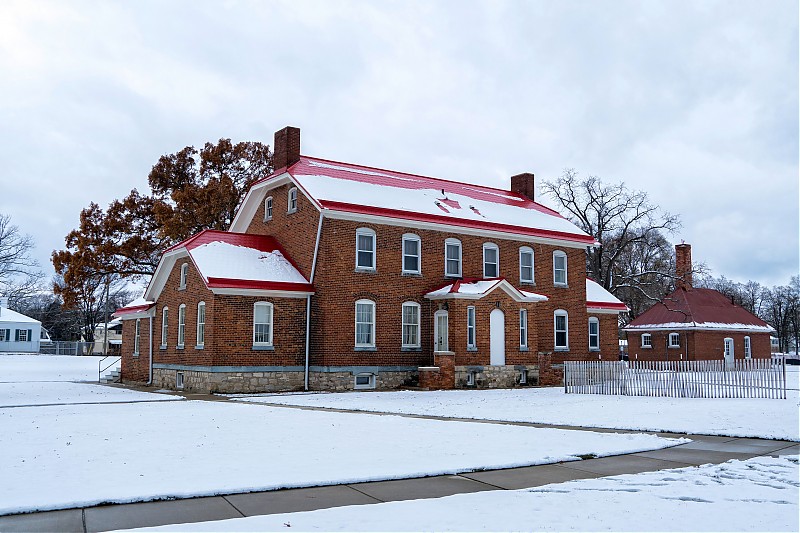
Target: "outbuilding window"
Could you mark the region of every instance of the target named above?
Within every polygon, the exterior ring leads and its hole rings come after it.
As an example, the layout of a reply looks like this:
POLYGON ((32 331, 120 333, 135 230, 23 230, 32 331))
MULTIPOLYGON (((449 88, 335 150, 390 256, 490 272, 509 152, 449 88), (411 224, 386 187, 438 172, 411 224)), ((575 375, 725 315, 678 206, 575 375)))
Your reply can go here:
POLYGON ((679 348, 680 346, 680 334, 678 333, 670 333, 669 335, 668 342, 668 346, 671 348, 679 348))
POLYGON ((751 359, 752 357, 751 344, 751 340, 749 336, 745 336, 744 339, 744 354, 746 359, 751 359))
POLYGON ((641 335, 641 347, 644 348, 651 348, 652 346, 652 341, 651 334, 647 333, 641 335))

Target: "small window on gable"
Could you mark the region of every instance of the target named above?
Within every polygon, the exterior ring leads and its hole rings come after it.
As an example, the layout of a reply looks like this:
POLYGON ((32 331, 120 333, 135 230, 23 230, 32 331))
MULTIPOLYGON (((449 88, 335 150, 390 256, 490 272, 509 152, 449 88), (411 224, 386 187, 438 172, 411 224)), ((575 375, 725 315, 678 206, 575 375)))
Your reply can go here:
POLYGON ((494 278, 499 277, 499 250, 496 244, 492 243, 485 243, 483 246, 483 276, 486 278, 494 278))
POLYGON ((520 281, 523 283, 534 283, 534 252, 532 248, 524 246, 519 249, 520 263, 520 281))
POLYGON ((597 351, 600 349, 599 334, 599 319, 595 317, 590 317, 588 322, 589 332, 588 330, 589 338, 589 350, 593 351, 597 351))
POLYGON ((421 242, 418 235, 407 233, 402 236, 402 273, 417 274, 421 273, 421 242))
POLYGON ((565 252, 559 250, 553 251, 553 280, 555 285, 560 286, 567 286, 567 257, 565 252))
POLYGON ((462 255, 461 243, 458 239, 452 238, 448 238, 445 242, 445 276, 450 277, 462 277, 462 265, 461 267, 462 255))
POLYGON ((355 382, 354 389, 375 389, 375 375, 370 373, 362 373, 355 376, 355 382))
POLYGON ((651 334, 647 333, 641 335, 641 347, 644 348, 651 348, 652 346, 652 341, 651 334))
POLYGON ((367 228, 358 228, 356 231, 356 269, 361 270, 376 270, 376 234, 374 230, 367 228))
POLYGON ((264 221, 268 221, 272 219, 273 215, 273 197, 267 197, 264 203, 264 221))
POLYGON ((554 347, 556 351, 566 351, 569 349, 568 338, 568 313, 564 310, 558 310, 554 312, 554 347))
POLYGON ((676 348, 680 347, 680 334, 678 333, 670 333, 669 335, 668 342, 668 346, 671 348, 676 348))
POLYGON ((273 304, 268 302, 257 302, 254 304, 253 319, 253 346, 273 346, 273 304))
POLYGON ((185 289, 186 287, 188 271, 188 267, 189 267, 188 263, 184 263, 181 265, 180 276, 179 289, 185 289))
POLYGON ((293 213, 297 211, 298 202, 297 193, 297 188, 291 188, 288 192, 288 213, 293 213))
POLYGON ((747 359, 751 359, 752 357, 751 344, 751 340, 749 336, 745 336, 744 339, 744 350, 745 358, 747 359))

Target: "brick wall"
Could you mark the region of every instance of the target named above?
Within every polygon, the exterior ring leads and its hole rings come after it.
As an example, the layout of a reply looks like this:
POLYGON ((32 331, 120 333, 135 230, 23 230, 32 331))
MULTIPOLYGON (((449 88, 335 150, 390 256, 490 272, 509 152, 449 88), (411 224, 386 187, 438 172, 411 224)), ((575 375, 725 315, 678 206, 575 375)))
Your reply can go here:
POLYGON ((752 358, 771 358, 769 334, 765 333, 752 333, 717 331, 674 331, 680 334, 680 347, 669 347, 668 339, 669 331, 637 331, 628 333, 628 350, 630 359, 663 361, 684 359, 693 360, 712 360, 724 358, 724 338, 730 338, 734 339, 734 359, 744 359, 745 355, 744 342, 744 337, 749 336, 751 341, 752 358), (650 333, 652 348, 641 348, 641 336, 645 333, 650 333))
MULTIPOLYGON (((144 383, 148 381, 149 377, 149 359, 150 355, 149 350, 149 318, 139 319, 140 329, 140 349, 138 357, 133 355, 135 331, 137 319, 129 319, 123 320, 123 343, 121 347, 121 379, 125 382, 131 382, 144 383)), ((154 353, 158 346, 153 346, 154 353)))

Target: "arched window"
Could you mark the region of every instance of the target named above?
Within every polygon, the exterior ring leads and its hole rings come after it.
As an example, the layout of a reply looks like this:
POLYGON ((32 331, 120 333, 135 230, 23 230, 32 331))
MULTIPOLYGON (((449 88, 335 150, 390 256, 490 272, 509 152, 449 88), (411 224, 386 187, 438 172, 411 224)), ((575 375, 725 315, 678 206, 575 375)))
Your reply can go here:
POLYGON ((197 313, 197 322, 196 341, 196 345, 200 347, 204 346, 205 330, 205 302, 198 302, 197 313))
POLYGON ((402 273, 417 274, 421 274, 421 241, 419 236, 415 234, 407 233, 402 236, 402 273))
POLYGON ((553 252, 553 279, 554 285, 561 286, 567 286, 567 257, 565 252, 557 250, 553 252))
POLYGON ((369 228, 358 228, 356 231, 356 269, 361 270, 376 270, 376 235, 375 231, 369 228))
POLYGON ((534 283, 534 252, 532 248, 526 246, 522 246, 519 251, 520 273, 520 279, 521 283, 534 283))
POLYGON ((188 272, 188 267, 189 267, 188 263, 184 263, 181 265, 180 276, 179 289, 185 289, 186 287, 187 278, 188 272))
POLYGON ((355 302, 355 346, 358 348, 375 348, 375 302, 367 299, 362 299, 355 302))
POLYGON ((177 347, 183 349, 185 342, 185 325, 186 305, 182 303, 179 307, 178 320, 178 328, 177 343, 177 347))
POLYGON ((272 219, 273 215, 273 197, 270 196, 265 199, 264 206, 264 221, 268 221, 272 219))
POLYGON ((600 351, 599 332, 599 319, 595 317, 590 317, 588 321, 589 351, 600 351))
POLYGON ((462 277, 462 269, 461 265, 462 259, 462 250, 460 240, 453 238, 449 238, 445 240, 445 276, 450 277, 462 277))
POLYGON ((253 319, 253 346, 273 346, 273 304, 269 302, 257 302, 254 304, 253 319))
POLYGON ((418 348, 421 346, 420 337, 420 305, 415 302, 406 302, 402 304, 402 347, 409 348, 418 348))
POLYGON ((499 250, 497 245, 493 243, 484 243, 483 248, 483 276, 486 278, 494 278, 499 277, 499 250))
POLYGON ((168 340, 168 308, 166 305, 162 310, 162 319, 161 342, 161 348, 166 348, 168 340))
POLYGON ((291 188, 288 192, 288 213, 293 213, 297 211, 298 203, 297 188, 291 188))
POLYGON ((568 312, 565 310, 556 310, 554 313, 554 347, 556 351, 566 351, 569 349, 568 338, 568 312))

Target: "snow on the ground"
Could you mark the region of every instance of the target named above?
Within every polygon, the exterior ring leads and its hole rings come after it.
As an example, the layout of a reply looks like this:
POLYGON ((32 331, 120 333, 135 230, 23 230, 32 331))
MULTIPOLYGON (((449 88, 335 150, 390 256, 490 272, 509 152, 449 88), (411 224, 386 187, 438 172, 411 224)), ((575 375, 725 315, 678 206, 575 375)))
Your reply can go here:
POLYGON ((356 392, 286 396, 280 394, 245 396, 237 399, 255 402, 406 414, 430 415, 457 418, 485 419, 591 427, 782 439, 800 441, 800 422, 798 418, 798 367, 787 369, 788 399, 719 399, 640 397, 580 394, 565 394, 563 388, 543 388, 440 391, 356 392))
MULTIPOLYGON (((98 364, 103 356, 63 356, 36 354, 0 354, 0 382, 47 381, 98 381, 98 364)), ((113 359, 109 358, 105 361, 110 364, 113 359)))
POLYGON ((573 460, 583 454, 609 455, 661 448, 686 441, 668 440, 652 435, 610 434, 504 425, 275 408, 254 404, 193 401, 55 406, 0 409, 0 514, 93 505, 105 502, 125 502, 296 487, 446 474, 488 468, 502 468, 573 460))
POLYGON ((34 382, 4 383, 0 382, 0 408, 10 407, 63 404, 156 401, 182 400, 182 396, 177 396, 136 391, 129 389, 86 383, 56 382, 34 382))
POLYGON ((764 457, 713 465, 575 481, 516 491, 495 491, 463 494, 441 498, 341 507, 314 511, 269 515, 219 521, 172 525, 142 529, 138 531, 498 531, 798 531, 798 456, 776 458, 764 457))

